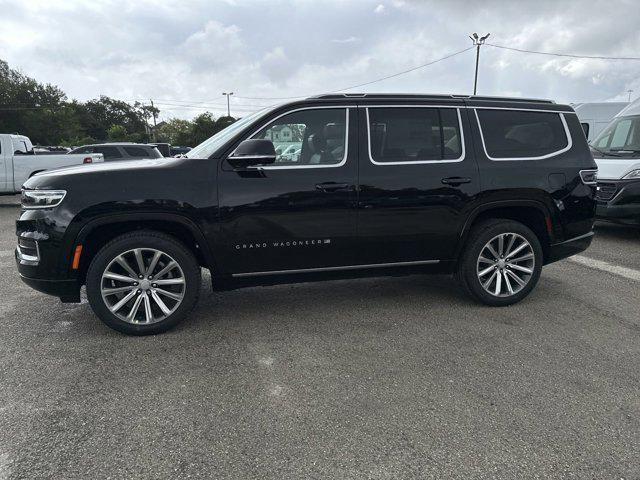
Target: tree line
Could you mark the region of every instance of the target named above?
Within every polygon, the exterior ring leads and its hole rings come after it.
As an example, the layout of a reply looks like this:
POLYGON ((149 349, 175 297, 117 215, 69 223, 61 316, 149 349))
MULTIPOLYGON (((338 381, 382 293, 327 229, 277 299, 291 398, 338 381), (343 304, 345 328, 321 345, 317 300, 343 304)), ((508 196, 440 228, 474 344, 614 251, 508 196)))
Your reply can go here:
POLYGON ((110 141, 148 142, 153 141, 170 143, 176 145, 193 147, 237 120, 232 117, 215 118, 210 112, 200 114, 192 120, 172 119, 161 123, 154 132, 150 127, 151 119, 160 113, 159 108, 137 102, 132 104, 105 96, 84 102, 69 99, 59 87, 41 83, 9 67, 7 62, 0 60, 0 133, 18 133, 28 136, 35 145, 51 145, 74 146, 110 141))

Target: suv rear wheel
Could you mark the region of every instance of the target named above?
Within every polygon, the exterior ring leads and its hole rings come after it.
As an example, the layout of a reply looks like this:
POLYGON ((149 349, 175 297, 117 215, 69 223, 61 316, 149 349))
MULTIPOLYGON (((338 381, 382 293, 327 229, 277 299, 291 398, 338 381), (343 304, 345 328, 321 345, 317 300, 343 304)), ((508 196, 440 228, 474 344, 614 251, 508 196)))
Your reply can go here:
POLYGON ((191 311, 198 299, 200 284, 200 268, 192 253, 181 243, 169 236, 157 232, 144 231, 119 236, 102 248, 94 258, 88 270, 86 284, 88 299, 93 310, 107 326, 126 334, 141 335, 161 333, 173 327, 191 311))
POLYGON ((458 279, 473 297, 483 303, 493 306, 504 306, 517 303, 529 294, 539 280, 543 261, 542 249, 538 237, 526 226, 516 221, 499 219, 485 222, 474 228, 470 235, 470 239, 459 263, 457 273, 458 279))

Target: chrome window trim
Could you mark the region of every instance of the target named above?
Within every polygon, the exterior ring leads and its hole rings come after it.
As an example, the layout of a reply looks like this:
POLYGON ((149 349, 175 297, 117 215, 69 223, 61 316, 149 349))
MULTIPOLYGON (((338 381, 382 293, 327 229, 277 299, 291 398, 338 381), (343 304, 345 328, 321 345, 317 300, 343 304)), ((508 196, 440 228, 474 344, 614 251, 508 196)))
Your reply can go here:
MULTIPOLYGON (((315 106, 303 107, 287 111, 264 123, 246 138, 251 139, 264 128, 281 118, 295 112, 307 110, 330 109, 345 109, 345 150, 343 158, 340 163, 321 165, 270 165, 248 167, 249 169, 264 170, 283 170, 306 169, 329 168, 335 168, 345 166, 348 156, 349 148, 349 108, 357 108, 353 105, 339 105, 335 106, 315 106)), ((234 158, 235 149, 228 158, 234 158)))
POLYGON ((381 166, 398 165, 414 165, 425 164, 454 163, 461 162, 466 158, 465 140, 460 111, 460 107, 456 106, 421 105, 396 105, 391 104, 387 105, 363 106, 366 110, 367 134, 367 146, 369 159, 372 164, 381 166), (372 156, 369 110, 371 108, 429 108, 433 109, 440 108, 455 108, 457 114, 461 145, 461 155, 455 159, 441 159, 427 160, 405 161, 381 162, 374 160, 372 156))
POLYGON ((560 112, 544 110, 518 109, 514 108, 499 108, 504 110, 525 111, 541 111, 545 113, 553 113, 559 115, 564 128, 567 141, 567 146, 559 150, 541 156, 529 157, 509 157, 499 158, 490 156, 487 150, 486 144, 480 120, 479 121, 478 110, 489 109, 482 107, 473 107, 479 131, 484 153, 487 158, 493 161, 531 161, 547 159, 557 156, 571 149, 573 145, 572 138, 568 128, 568 126, 564 117, 564 112, 560 112))

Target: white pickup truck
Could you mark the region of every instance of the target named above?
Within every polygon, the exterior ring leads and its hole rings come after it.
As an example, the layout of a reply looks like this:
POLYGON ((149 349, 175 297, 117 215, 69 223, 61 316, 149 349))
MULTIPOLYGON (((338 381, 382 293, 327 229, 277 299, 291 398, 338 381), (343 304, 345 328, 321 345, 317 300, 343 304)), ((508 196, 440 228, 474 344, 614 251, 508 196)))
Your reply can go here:
POLYGON ((47 170, 86 163, 104 162, 103 154, 55 154, 39 155, 35 154, 32 143, 28 137, 20 135, 8 134, 0 134, 0 195, 19 193, 22 185, 27 179, 36 173, 47 170))

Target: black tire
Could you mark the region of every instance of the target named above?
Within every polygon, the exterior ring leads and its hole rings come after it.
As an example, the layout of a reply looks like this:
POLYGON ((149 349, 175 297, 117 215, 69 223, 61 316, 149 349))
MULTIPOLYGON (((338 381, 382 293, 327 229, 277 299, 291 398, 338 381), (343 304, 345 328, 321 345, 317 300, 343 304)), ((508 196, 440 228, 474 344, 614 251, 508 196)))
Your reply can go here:
MULTIPOLYGON (((535 287, 540 277, 543 261, 543 251, 537 235, 525 225, 516 221, 505 219, 493 219, 481 223, 473 228, 469 235, 467 243, 458 263, 456 271, 456 279, 473 298, 482 303, 492 306, 506 306, 514 304, 525 298, 535 287), (500 235, 510 233, 515 234, 524 238, 530 245, 533 255, 532 271, 525 285, 518 291, 512 294, 505 292, 505 296, 497 296, 485 290, 478 275, 480 269, 478 261, 480 256, 488 242, 500 235)), ((491 287, 492 291, 498 281, 494 281, 491 287)), ((495 267, 500 271, 500 267, 495 267)))
POLYGON ((122 333, 133 335, 146 335, 162 333, 177 325, 193 308, 198 301, 201 279, 201 273, 199 265, 191 251, 173 237, 154 231, 139 231, 120 236, 111 241, 96 254, 89 267, 86 280, 86 289, 89 302, 95 314, 109 327, 122 333), (166 254, 177 263, 184 278, 184 285, 181 289, 182 299, 173 312, 155 323, 130 323, 122 319, 111 311, 103 298, 101 290, 103 279, 103 274, 111 262, 120 255, 134 249, 155 249, 166 254))

